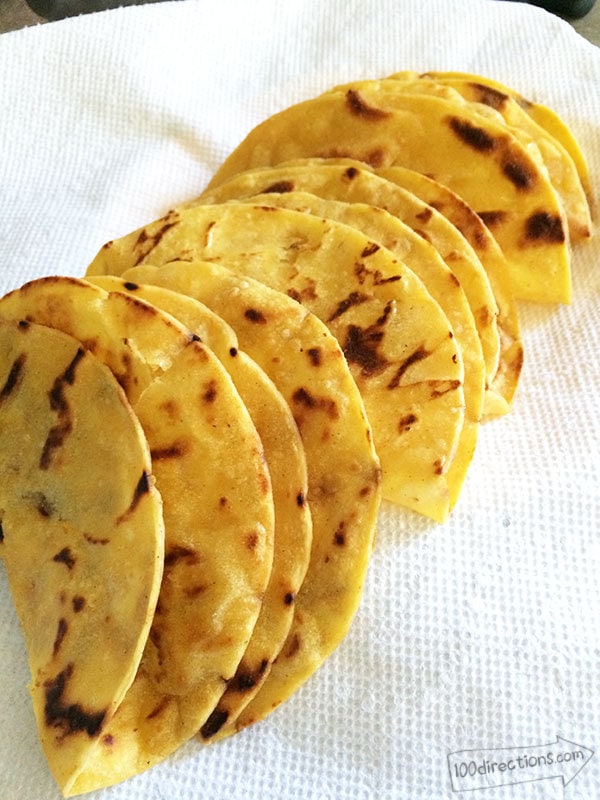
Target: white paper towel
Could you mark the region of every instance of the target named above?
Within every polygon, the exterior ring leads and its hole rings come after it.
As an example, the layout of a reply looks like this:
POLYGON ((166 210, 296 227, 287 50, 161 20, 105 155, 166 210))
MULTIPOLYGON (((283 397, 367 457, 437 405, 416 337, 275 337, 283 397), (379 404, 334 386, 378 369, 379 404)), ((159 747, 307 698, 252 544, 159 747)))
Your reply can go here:
MULTIPOLYGON (((204 749, 192 741, 163 765, 122 785, 91 795, 99 800, 190 800, 201 796, 217 800, 333 800, 481 798, 496 800, 555 798, 596 800, 600 791, 600 727, 600 365, 600 235, 574 253, 574 297, 571 307, 521 308, 527 363, 512 414, 482 429, 475 459, 456 511, 442 527, 390 506, 382 510, 377 543, 360 611, 346 640, 322 669, 297 694, 267 720, 228 741, 204 749)), ((594 186, 600 186, 600 51, 558 19, 532 6, 487 0, 355 0, 183 1, 110 11, 0 35, 0 293, 40 275, 59 273, 81 276, 100 244, 158 216, 172 205, 197 194, 226 155, 252 126, 281 108, 345 81, 408 69, 464 69, 491 76, 556 109, 570 123, 588 158, 594 186)), ((0 782, 3 800, 56 800, 59 796, 39 747, 27 690, 27 663, 4 575, 0 575, 0 782)))

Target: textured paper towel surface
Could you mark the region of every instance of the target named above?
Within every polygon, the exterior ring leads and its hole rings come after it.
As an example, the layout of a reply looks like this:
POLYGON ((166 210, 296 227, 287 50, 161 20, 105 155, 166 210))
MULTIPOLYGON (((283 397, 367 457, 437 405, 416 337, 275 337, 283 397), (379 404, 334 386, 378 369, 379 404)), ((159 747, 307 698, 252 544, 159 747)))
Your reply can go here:
MULTIPOLYGON (((298 694, 261 725, 207 750, 191 742, 159 768, 97 795, 98 800, 226 799, 363 800, 370 798, 594 799, 600 796, 600 757, 597 753, 574 775, 600 743, 600 424, 596 410, 600 393, 600 238, 574 255, 574 298, 570 308, 522 308, 527 363, 512 415, 484 427, 460 503, 448 524, 436 526, 409 513, 385 506, 362 605, 349 636, 330 660, 298 694), (519 754, 525 767, 493 774, 511 785, 481 790, 472 775, 460 786, 455 779, 487 756, 506 762, 519 754), (546 752, 575 754, 542 778, 527 765, 546 752)), ((534 7, 493 1, 393 0, 206 2, 184 1, 111 11, 0 36, 0 293, 37 276, 54 273, 80 275, 103 242, 149 220, 200 191, 220 162, 254 124, 281 108, 344 81, 407 69, 466 69, 492 76, 557 109, 572 127, 586 153, 596 188, 600 177, 600 52, 559 20, 534 7)), ((59 796, 39 748, 27 691, 28 667, 4 575, 0 572, 0 783, 4 800, 56 800, 59 796)))

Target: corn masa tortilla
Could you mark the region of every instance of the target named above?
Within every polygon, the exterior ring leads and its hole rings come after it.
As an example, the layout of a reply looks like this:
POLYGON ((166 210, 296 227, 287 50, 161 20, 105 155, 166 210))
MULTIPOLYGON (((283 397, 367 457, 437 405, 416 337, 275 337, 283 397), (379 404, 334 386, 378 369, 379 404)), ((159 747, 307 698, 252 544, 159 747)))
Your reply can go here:
POLYGON ((247 277, 238 274, 218 264, 203 262, 174 262, 158 267, 143 265, 128 270, 122 278, 141 284, 154 284, 187 294, 203 302, 232 326, 244 351, 264 369, 287 401, 300 432, 308 467, 308 499, 314 528, 308 572, 295 599, 292 626, 283 647, 260 691, 232 724, 228 725, 226 716, 211 719, 210 724, 202 727, 201 738, 205 741, 235 732, 261 719, 292 694, 314 673, 342 641, 358 608, 372 550, 381 498, 380 467, 364 407, 338 342, 318 318, 289 297, 247 277))
POLYGON ((153 306, 119 292, 107 292, 84 281, 57 277, 32 282, 0 299, 0 318, 27 318, 63 329, 91 350, 118 374, 148 441, 156 483, 162 497, 165 532, 164 571, 157 606, 135 680, 104 729, 99 746, 74 778, 69 793, 88 791, 123 780, 159 762, 192 736, 210 713, 224 690, 223 678, 233 677, 258 617, 271 570, 273 551, 273 502, 270 478, 258 432, 229 376, 214 354, 173 318, 153 306))
POLYGON ((104 731, 134 680, 154 615, 164 564, 164 531, 161 500, 152 478, 150 455, 143 431, 113 374, 73 338, 53 329, 21 320, 1 321, 0 326, 0 550, 26 643, 32 679, 30 688, 40 739, 51 770, 62 791, 68 795, 79 772, 97 756, 104 731), (114 448, 112 436, 118 437, 122 449, 114 448), (108 425, 112 437, 98 435, 108 425))

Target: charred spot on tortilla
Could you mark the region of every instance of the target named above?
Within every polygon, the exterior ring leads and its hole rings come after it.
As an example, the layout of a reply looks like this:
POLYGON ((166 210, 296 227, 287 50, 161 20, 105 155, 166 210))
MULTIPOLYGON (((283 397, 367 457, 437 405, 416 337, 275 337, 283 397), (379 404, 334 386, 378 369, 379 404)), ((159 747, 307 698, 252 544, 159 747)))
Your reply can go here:
POLYGON ((527 191, 533 187, 536 183, 536 176, 533 171, 513 154, 509 154, 509 157, 502 163, 502 170, 504 174, 515 187, 520 191, 527 191))
POLYGON ((475 125, 469 120, 464 119, 454 116, 449 118, 449 125, 452 131, 467 145, 477 151, 483 153, 492 153, 496 148, 498 143, 496 139, 484 129, 475 125))
POLYGON ((57 631, 54 642, 53 647, 53 657, 56 657, 60 649, 62 643, 67 633, 68 629, 68 624, 65 618, 61 617, 58 622, 57 631))
POLYGON ((22 499, 27 502, 44 518, 50 518, 56 511, 54 504, 43 492, 36 490, 29 492, 23 492, 22 499))
POLYGON ((297 302, 304 305, 309 303, 313 300, 317 299, 318 295, 314 283, 309 283, 299 290, 290 287, 286 292, 287 295, 297 302))
POLYGON ((356 325, 350 325, 347 330, 342 349, 349 363, 359 365, 362 377, 369 377, 381 373, 389 365, 389 361, 378 353, 378 349, 384 339, 384 332, 375 324, 364 329, 356 325))
POLYGON ((246 692, 254 687, 263 675, 269 664, 268 659, 263 659, 255 669, 248 668, 246 664, 242 661, 239 666, 233 678, 228 682, 227 686, 236 692, 246 692))
POLYGON ((562 220, 558 217, 542 211, 534 214, 526 220, 525 229, 525 236, 526 240, 534 242, 545 242, 560 243, 564 242, 566 238, 562 220))
POLYGON ((334 544, 337 546, 344 546, 346 543, 346 524, 343 520, 338 526, 334 534, 334 544))
POLYGON ((345 299, 340 302, 335 310, 328 319, 328 322, 332 322, 341 316, 352 307, 359 305, 369 300, 369 296, 357 291, 352 291, 345 299))
POLYGON ((75 595, 72 599, 72 605, 74 613, 78 613, 82 611, 85 605, 85 598, 80 595, 75 595))
POLYGON ((478 215, 482 220, 486 226, 492 229, 497 224, 501 223, 505 220, 507 215, 505 211, 501 210, 490 210, 486 211, 477 211, 478 215))
POLYGON ((229 716, 229 711, 214 711, 203 725, 200 731, 202 738, 206 740, 211 738, 217 734, 225 724, 229 716))
POLYGON ((164 561, 165 565, 165 569, 173 567, 177 563, 184 560, 188 565, 198 563, 199 559, 198 553, 192 548, 181 545, 176 545, 169 548, 165 555, 164 561))
POLYGON ((168 231, 177 225, 178 221, 178 214, 173 211, 164 217, 162 226, 150 236, 145 228, 141 231, 136 242, 135 248, 139 253, 136 264, 140 263, 157 247, 164 236, 168 231))
POLYGON ((251 322, 259 324, 267 324, 267 319, 260 310, 252 308, 248 308, 244 313, 244 317, 251 322))
POLYGON ((459 278, 452 272, 449 272, 448 277, 449 282, 454 286, 459 287, 461 286, 459 278))
POLYGON ((66 547, 61 550, 54 556, 52 560, 57 563, 63 563, 71 571, 75 565, 76 560, 69 547, 66 547))
POLYGON ((18 385, 26 360, 26 353, 21 353, 14 361, 8 375, 4 385, 0 391, 0 403, 4 401, 13 391, 18 385))
POLYGON ((255 550, 258 543, 258 536, 255 531, 251 531, 246 535, 245 540, 246 548, 251 551, 255 550))
POLYGON ((65 384, 72 386, 75 380, 75 373, 78 364, 84 356, 86 351, 80 347, 64 373, 56 378, 49 393, 50 408, 58 413, 58 422, 49 431, 40 456, 39 465, 40 470, 48 470, 57 450, 61 448, 72 431, 73 421, 72 423, 70 408, 64 393, 65 384))
POLYGON ((218 393, 216 382, 212 379, 207 385, 202 397, 203 401, 209 404, 214 403, 217 397, 218 393))
POLYGON ((322 354, 320 348, 313 347, 308 349, 307 354, 312 365, 316 367, 321 366, 322 360, 322 354))
POLYGON ((388 118, 391 114, 383 109, 370 106, 363 100, 358 91, 349 88, 346 94, 346 105, 352 114, 370 120, 378 120, 388 118))
POLYGON ((421 222, 425 223, 429 222, 433 215, 433 211, 434 211, 433 207, 425 207, 421 212, 416 213, 416 218, 421 222))
MULTIPOLYGON (((361 286, 370 278, 372 282, 373 286, 383 286, 386 284, 394 283, 402 280, 402 276, 398 274, 388 275, 384 276, 379 269, 371 270, 366 267, 364 263, 359 263, 355 265, 354 272, 361 286)), ((368 252, 363 252, 362 257, 374 254, 379 248, 372 249, 368 252)))
POLYGON ((129 508, 124 513, 119 516, 117 522, 121 522, 135 511, 142 498, 150 492, 151 484, 151 479, 149 474, 144 470, 134 490, 133 496, 129 508))
POLYGON ((53 515, 55 511, 55 508, 52 502, 42 493, 38 492, 35 497, 35 503, 36 507, 40 514, 44 517, 49 517, 53 515))
POLYGON ((398 428, 400 433, 408 432, 417 421, 418 423, 418 417, 413 413, 409 413, 401 418, 398 423, 398 428))
POLYGON ((55 426, 50 429, 40 456, 39 466, 40 470, 45 470, 49 469, 56 450, 60 449, 72 430, 72 422, 68 417, 64 416, 62 420, 55 426))
POLYGON ((456 391, 460 385, 460 381, 456 380, 451 380, 447 381, 430 381, 431 389, 431 397, 439 397, 450 392, 456 391))
POLYGON ((161 699, 159 703, 150 711, 146 717, 147 721, 148 720, 154 719, 161 715, 171 703, 171 698, 165 695, 161 699))
POLYGON ((107 545, 110 541, 110 537, 99 537, 93 536, 86 532, 84 534, 84 538, 88 543, 96 545, 107 545))
POLYGON ((183 441, 177 441, 167 447, 159 448, 155 448, 151 449, 151 457, 153 461, 157 461, 174 458, 180 458, 188 452, 189 444, 183 441))
POLYGON ((380 245, 375 242, 370 242, 364 249, 361 254, 361 258, 366 258, 376 252, 380 249, 380 245))
POLYGON ((67 704, 63 702, 63 696, 72 677, 74 669, 73 663, 69 663, 65 668, 52 679, 44 683, 46 700, 44 709, 46 725, 51 728, 58 729, 61 733, 60 739, 83 731, 91 738, 96 737, 102 728, 107 712, 106 710, 94 711, 89 711, 85 709, 78 703, 67 704))
POLYGON ((316 397, 305 387, 300 387, 293 395, 294 402, 308 409, 315 410, 315 409, 322 410, 332 419, 337 419, 339 415, 337 404, 333 399, 325 397, 316 397))
POLYGON ((272 193, 276 194, 293 192, 294 188, 294 185, 292 181, 287 181, 283 180, 275 182, 267 187, 263 189, 261 193, 272 193))
POLYGON ((507 103, 510 97, 505 93, 492 87, 476 82, 470 82, 470 86, 474 89, 477 94, 479 102, 489 106, 496 110, 501 111, 507 103))

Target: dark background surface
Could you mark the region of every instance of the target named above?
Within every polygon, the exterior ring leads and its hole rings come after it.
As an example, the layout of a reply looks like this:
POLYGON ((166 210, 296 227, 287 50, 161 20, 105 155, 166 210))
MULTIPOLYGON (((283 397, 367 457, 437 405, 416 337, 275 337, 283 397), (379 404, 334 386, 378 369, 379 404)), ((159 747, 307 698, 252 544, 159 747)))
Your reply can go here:
MULTIPOLYGON (((50 21, 69 15, 76 15, 88 10, 99 10, 124 5, 139 5, 148 2, 157 2, 161 0, 29 0, 30 5, 24 0, 0 0, 0 33, 50 21)), ((596 0, 531 0, 532 4, 544 7, 566 18, 579 33, 596 45, 600 45, 600 2, 596 0)))

